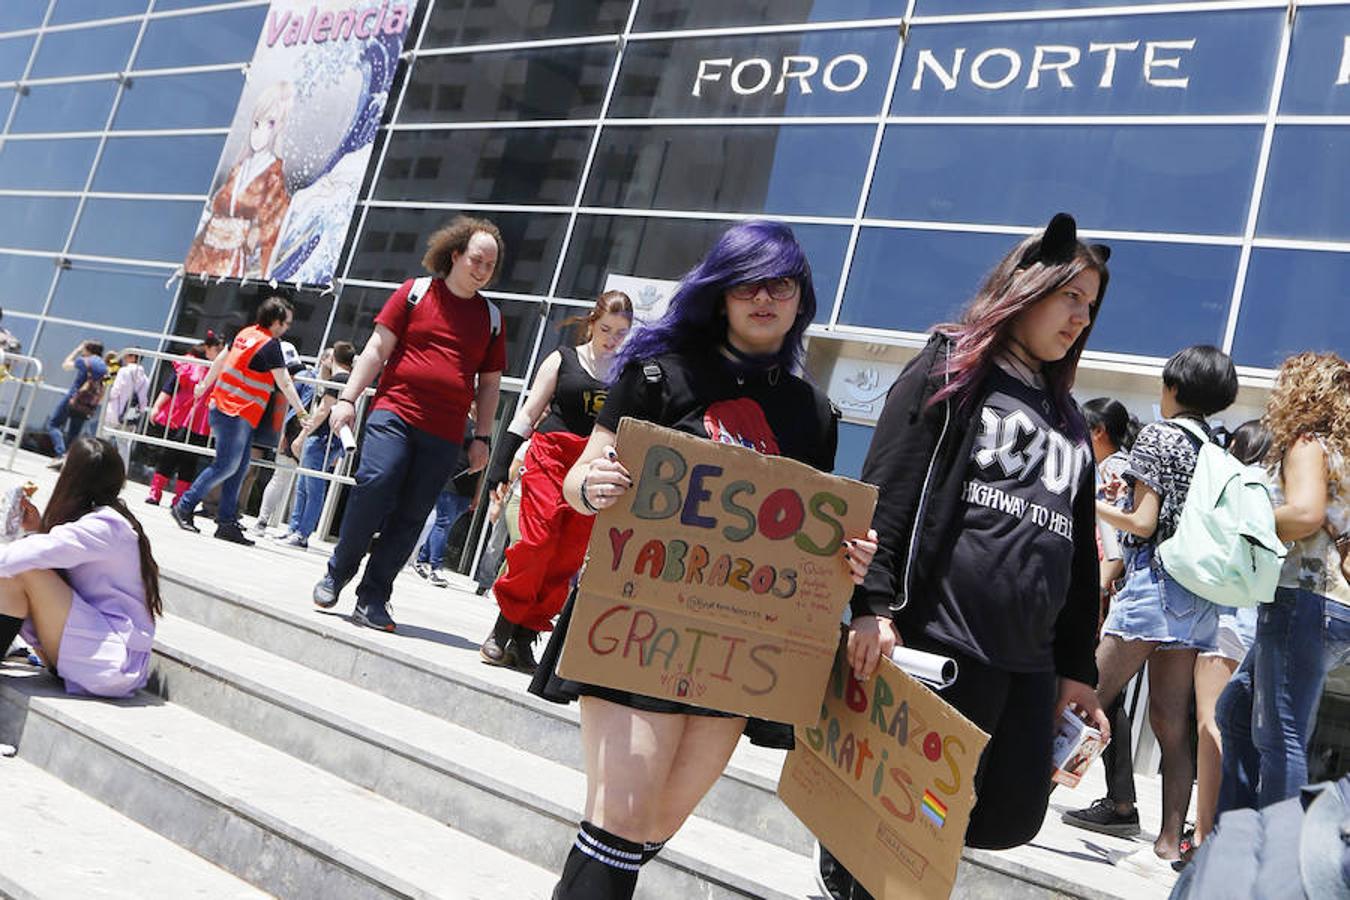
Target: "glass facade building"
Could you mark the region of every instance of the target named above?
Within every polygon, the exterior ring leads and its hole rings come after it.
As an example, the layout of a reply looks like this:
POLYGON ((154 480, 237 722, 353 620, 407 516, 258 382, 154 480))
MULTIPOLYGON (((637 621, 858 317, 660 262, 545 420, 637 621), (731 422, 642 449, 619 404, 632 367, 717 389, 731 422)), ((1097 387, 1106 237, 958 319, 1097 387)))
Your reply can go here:
MULTIPOLYGON (((459 211, 491 217, 503 228, 509 255, 495 291, 510 334, 508 388, 517 393, 558 335, 550 326, 600 291, 609 275, 677 279, 730 221, 762 215, 791 223, 809 252, 822 302, 813 328, 812 373, 832 390, 878 391, 931 324, 952 318, 1003 249, 1061 208, 1075 212, 1085 233, 1113 244, 1113 287, 1084 363, 1091 384, 1109 384, 1112 373, 1149 372, 1185 343, 1211 342, 1228 348, 1256 386, 1287 352, 1305 348, 1350 350, 1350 220, 1344 160, 1350 146, 1350 2, 1273 2, 1108 3, 1103 0, 424 0, 418 6, 335 283, 297 290, 296 342, 307 356, 339 337, 361 341, 387 292, 418 270, 424 236, 459 211), (839 360, 882 363, 831 381, 839 360)), ((263 287, 174 278, 194 232, 269 4, 196 0, 9 0, 0 11, 0 298, 7 324, 52 371, 79 338, 100 336, 108 346, 180 347, 209 328, 228 333, 244 321, 263 287)), ((839 396, 847 418, 839 469, 855 473, 870 431, 871 401, 839 396)))

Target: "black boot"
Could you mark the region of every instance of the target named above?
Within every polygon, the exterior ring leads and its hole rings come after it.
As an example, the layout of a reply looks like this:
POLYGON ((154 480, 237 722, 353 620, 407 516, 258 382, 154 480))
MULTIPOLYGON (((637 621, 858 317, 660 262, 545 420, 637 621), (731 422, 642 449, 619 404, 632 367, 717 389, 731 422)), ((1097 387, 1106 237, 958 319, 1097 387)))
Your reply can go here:
POLYGON ((514 668, 532 676, 539 667, 533 651, 533 645, 538 636, 538 632, 523 626, 516 626, 513 631, 510 645, 510 649, 515 658, 514 668))
POLYGON ((513 668, 517 663, 515 647, 512 640, 517 626, 505 618, 500 612, 491 632, 480 648, 480 656, 485 663, 495 666, 513 668))

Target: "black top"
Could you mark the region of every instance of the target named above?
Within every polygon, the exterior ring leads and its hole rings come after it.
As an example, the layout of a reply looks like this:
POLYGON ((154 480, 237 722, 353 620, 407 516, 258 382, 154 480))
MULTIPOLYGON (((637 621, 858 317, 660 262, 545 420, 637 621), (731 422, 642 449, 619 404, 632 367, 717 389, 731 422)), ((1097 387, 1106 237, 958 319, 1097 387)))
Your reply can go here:
POLYGON ((837 418, 827 397, 813 385, 776 367, 768 369, 745 369, 715 352, 701 357, 667 354, 654 360, 663 375, 656 383, 648 381, 639 362, 628 364, 610 390, 608 399, 596 422, 615 432, 622 416, 631 416, 696 436, 745 446, 765 454, 789 457, 829 473, 833 469, 838 433, 837 418))
MULTIPOLYGON (((331 411, 330 416, 325 418, 323 422, 312 432, 312 436, 318 438, 325 438, 329 436, 331 431, 330 424, 331 411)), ((340 384, 346 384, 351 376, 349 371, 340 371, 332 374, 328 380, 340 384)), ((339 395, 341 388, 333 387, 324 387, 322 396, 330 396, 336 399, 339 395)))
MULTIPOLYGON (((894 618, 902 635, 926 632, 939 615, 941 583, 953 566, 953 549, 966 512, 965 493, 983 409, 993 382, 989 377, 976 386, 969 406, 950 400, 930 405, 928 401, 945 381, 945 362, 952 349, 953 340, 939 334, 908 364, 891 389, 876 427, 861 477, 880 488, 873 524, 879 535, 879 548, 863 584, 855 589, 852 603, 853 615, 875 614, 894 618)), ((1072 496, 1072 551, 1066 594, 1044 600, 1058 610, 1050 637, 1055 673, 1088 684, 1096 684, 1095 648, 1099 597, 1099 568, 1095 538, 1096 524, 1092 466, 1083 466, 1072 496)), ((979 593, 961 599, 965 604, 988 603, 991 593, 1009 585, 982 578, 979 593)), ((1065 436, 1071 428, 1052 411, 1045 420, 1065 436)), ((1075 410, 1075 431, 1086 436, 1086 424, 1075 410)), ((1039 610, 1048 616, 1050 605, 1039 610)))
POLYGON ((1083 471, 1091 472, 1092 458, 1086 443, 1069 439, 1051 424, 1055 419, 1049 394, 1020 382, 995 366, 987 379, 989 393, 979 411, 979 428, 967 468, 950 564, 935 583, 937 608, 924 633, 1008 672, 1048 672, 1054 670, 1052 643, 1057 618, 1068 592, 1074 552, 1073 502, 1078 490, 1084 489, 1083 471))
POLYGON ((266 372, 273 369, 286 367, 284 356, 279 339, 271 338, 254 353, 249 362, 248 367, 251 371, 266 372))
POLYGON ((558 348, 560 363, 556 384, 547 414, 536 430, 541 433, 566 432, 580 436, 589 436, 608 395, 608 386, 591 375, 580 362, 576 346, 563 346, 558 348))

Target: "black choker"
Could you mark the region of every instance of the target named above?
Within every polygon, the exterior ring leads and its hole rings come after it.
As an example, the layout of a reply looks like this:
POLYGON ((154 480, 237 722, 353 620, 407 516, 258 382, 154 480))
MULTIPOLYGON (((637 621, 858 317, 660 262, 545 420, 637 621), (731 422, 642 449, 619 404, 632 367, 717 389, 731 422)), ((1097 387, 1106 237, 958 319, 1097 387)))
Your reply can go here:
POLYGON ((779 366, 779 360, 777 354, 764 354, 760 355, 748 354, 733 346, 729 342, 725 342, 720 345, 721 353, 740 368, 760 372, 767 372, 779 366))

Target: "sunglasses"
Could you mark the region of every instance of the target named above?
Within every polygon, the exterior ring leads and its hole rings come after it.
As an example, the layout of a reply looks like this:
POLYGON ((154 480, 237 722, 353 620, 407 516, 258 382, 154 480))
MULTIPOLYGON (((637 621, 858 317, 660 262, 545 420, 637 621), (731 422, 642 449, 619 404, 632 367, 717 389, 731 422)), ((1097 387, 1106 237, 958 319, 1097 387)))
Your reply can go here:
POLYGON ((772 299, 778 301, 786 301, 796 296, 800 289, 800 285, 796 278, 784 276, 780 277, 741 283, 728 288, 726 293, 730 298, 741 301, 750 300, 757 296, 762 286, 772 299))

